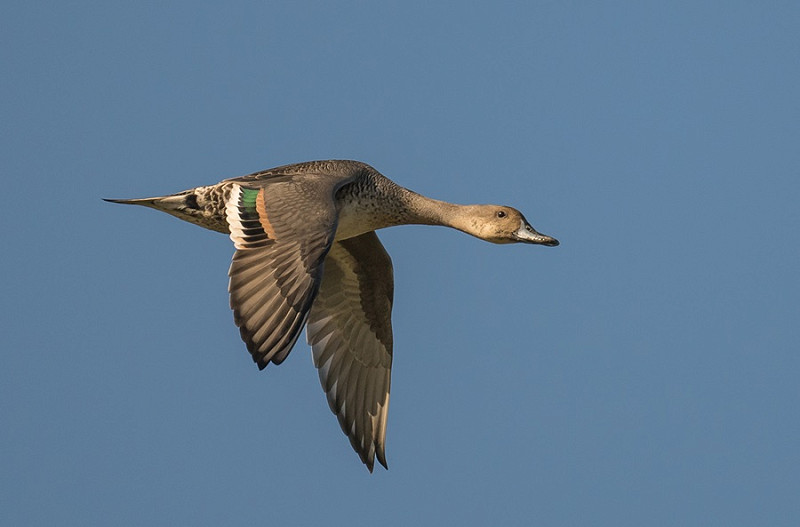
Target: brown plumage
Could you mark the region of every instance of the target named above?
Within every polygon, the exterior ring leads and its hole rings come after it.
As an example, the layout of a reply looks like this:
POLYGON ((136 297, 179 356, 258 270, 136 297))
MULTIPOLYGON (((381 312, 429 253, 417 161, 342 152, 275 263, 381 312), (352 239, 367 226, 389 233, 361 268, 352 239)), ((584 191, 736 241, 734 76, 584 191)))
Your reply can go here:
POLYGON ((559 241, 535 231, 520 212, 511 207, 492 205, 457 205, 431 199, 398 186, 366 164, 353 161, 318 161, 284 166, 163 197, 107 201, 148 206, 212 230, 228 233, 236 248, 229 272, 229 293, 235 321, 251 355, 261 370, 271 363, 280 364, 288 355, 304 327, 329 404, 362 461, 372 471, 375 457, 386 468, 385 443, 393 346, 391 322, 393 275, 391 260, 374 230, 402 224, 446 225, 493 243, 527 243, 555 246, 559 241))

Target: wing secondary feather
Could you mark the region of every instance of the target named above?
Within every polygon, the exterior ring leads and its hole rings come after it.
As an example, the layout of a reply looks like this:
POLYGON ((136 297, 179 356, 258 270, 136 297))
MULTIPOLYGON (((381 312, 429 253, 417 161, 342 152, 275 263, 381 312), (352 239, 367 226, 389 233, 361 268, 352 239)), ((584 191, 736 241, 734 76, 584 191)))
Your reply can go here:
POLYGON ((334 196, 336 190, 346 179, 320 175, 306 174, 298 178, 284 175, 258 182, 252 186, 233 183, 226 207, 226 216, 230 230, 230 236, 236 248, 229 271, 229 294, 235 322, 255 362, 262 370, 271 362, 278 364, 287 357, 300 334, 320 285, 322 264, 335 236, 337 217, 334 196), (316 214, 308 214, 307 210, 315 210, 316 214))

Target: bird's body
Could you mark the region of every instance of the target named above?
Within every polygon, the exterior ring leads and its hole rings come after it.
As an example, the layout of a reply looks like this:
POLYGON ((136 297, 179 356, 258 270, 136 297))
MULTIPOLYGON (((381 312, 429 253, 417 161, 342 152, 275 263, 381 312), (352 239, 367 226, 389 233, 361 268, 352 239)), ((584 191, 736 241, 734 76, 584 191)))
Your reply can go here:
POLYGON ((235 321, 251 355, 260 368, 284 361, 305 325, 320 379, 331 407, 357 453, 371 471, 376 457, 385 466, 385 434, 392 356, 391 310, 393 294, 392 262, 374 231, 382 228, 405 224, 445 225, 494 243, 526 242, 554 246, 558 241, 536 232, 519 212, 510 207, 487 205, 456 205, 427 198, 397 185, 366 164, 353 161, 318 161, 284 166, 163 197, 111 201, 152 207, 208 229, 229 234, 236 248, 229 274, 229 289, 235 321))

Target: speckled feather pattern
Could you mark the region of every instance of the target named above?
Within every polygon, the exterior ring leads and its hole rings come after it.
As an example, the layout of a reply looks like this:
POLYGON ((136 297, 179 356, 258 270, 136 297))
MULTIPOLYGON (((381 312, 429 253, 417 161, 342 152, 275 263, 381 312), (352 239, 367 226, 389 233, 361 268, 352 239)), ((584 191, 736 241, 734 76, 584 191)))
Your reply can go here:
POLYGON ((372 471, 375 459, 386 467, 385 446, 393 348, 391 317, 393 297, 393 272, 391 260, 374 230, 405 224, 444 225, 495 243, 520 242, 557 245, 558 241, 536 232, 516 209, 491 205, 456 205, 427 198, 397 185, 368 165, 355 161, 315 161, 283 166, 162 197, 111 201, 148 206, 211 230, 229 234, 236 248, 229 271, 229 294, 235 322, 250 354, 260 369, 282 362, 289 354, 307 322, 308 341, 328 403, 363 463, 372 471))
POLYGON ((374 230, 391 226, 411 223, 414 215, 409 212, 402 198, 405 193, 413 194, 383 176, 366 164, 352 161, 331 161, 319 162, 315 161, 276 168, 226 180, 216 185, 198 187, 187 192, 193 194, 196 211, 189 207, 180 212, 186 215, 185 220, 211 230, 224 233, 230 233, 225 212, 232 187, 236 184, 253 188, 266 184, 277 176, 286 175, 303 175, 315 173, 341 178, 353 173, 357 174, 354 180, 344 185, 336 191, 335 199, 339 213, 339 231, 335 239, 343 239, 374 230))

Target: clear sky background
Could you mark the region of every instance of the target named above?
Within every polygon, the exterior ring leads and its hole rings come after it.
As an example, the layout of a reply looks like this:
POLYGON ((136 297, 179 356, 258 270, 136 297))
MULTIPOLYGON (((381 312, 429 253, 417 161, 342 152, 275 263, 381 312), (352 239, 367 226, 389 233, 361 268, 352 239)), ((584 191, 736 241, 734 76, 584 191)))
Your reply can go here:
POLYGON ((800 345, 800 208, 800 8, 796 2, 3 2, 0 6, 0 169, 4 184, 0 311, 0 525, 401 525, 796 526, 800 520, 800 345), (396 267, 395 358, 387 448, 390 469, 367 473, 330 413, 303 341, 283 365, 258 372, 233 326, 226 290, 232 245, 226 237, 149 210, 110 205, 99 198, 166 194, 287 163, 326 158, 362 159, 407 188, 459 203, 494 202, 519 207, 536 228, 561 240, 561 247, 495 246, 440 227, 402 227, 380 233, 396 267))

